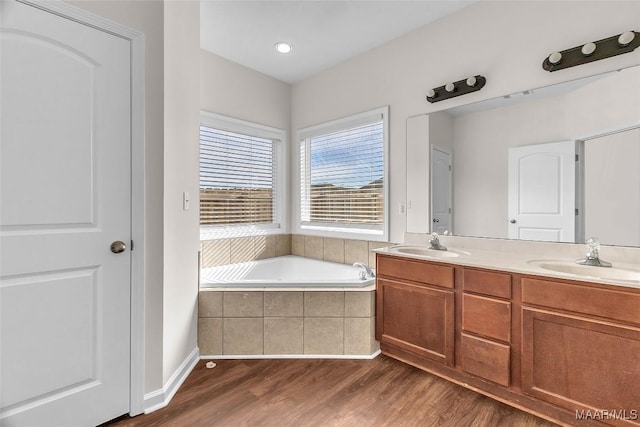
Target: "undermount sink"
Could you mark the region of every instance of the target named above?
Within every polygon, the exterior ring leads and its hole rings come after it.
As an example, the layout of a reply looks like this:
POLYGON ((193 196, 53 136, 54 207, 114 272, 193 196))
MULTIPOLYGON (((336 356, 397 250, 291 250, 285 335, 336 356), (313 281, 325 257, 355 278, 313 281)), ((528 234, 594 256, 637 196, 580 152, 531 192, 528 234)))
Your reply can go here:
POLYGON ((446 251, 431 249, 421 246, 394 246, 390 248, 391 253, 392 252, 430 257, 435 258, 453 258, 458 257, 462 254, 469 255, 469 253, 464 251, 454 250, 448 250, 446 251))
POLYGON ((598 279, 611 280, 629 282, 636 284, 640 284, 640 270, 636 270, 611 267, 599 267, 580 265, 570 261, 546 260, 532 260, 527 263, 543 269, 577 276, 594 278, 598 279))

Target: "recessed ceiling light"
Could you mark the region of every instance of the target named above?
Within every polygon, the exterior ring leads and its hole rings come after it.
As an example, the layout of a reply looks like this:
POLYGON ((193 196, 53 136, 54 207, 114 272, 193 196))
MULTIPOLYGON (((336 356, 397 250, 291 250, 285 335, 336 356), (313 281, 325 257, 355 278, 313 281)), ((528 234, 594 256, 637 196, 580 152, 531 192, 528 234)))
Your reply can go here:
POLYGON ((279 42, 275 44, 275 48, 277 52, 284 54, 287 54, 291 52, 293 48, 291 43, 285 42, 279 42))

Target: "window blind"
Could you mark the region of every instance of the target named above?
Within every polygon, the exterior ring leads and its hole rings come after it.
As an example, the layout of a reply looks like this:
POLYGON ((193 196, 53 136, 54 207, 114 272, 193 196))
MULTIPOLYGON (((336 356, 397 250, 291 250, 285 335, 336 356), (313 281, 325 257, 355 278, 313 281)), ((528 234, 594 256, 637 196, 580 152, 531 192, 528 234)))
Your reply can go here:
POLYGON ((276 222, 276 178, 277 158, 273 140, 209 127, 200 125, 200 225, 264 224, 276 222))
POLYGON ((307 139, 301 152, 304 171, 303 221, 327 223, 382 225, 384 217, 384 144, 383 121, 372 123, 313 137, 307 139))

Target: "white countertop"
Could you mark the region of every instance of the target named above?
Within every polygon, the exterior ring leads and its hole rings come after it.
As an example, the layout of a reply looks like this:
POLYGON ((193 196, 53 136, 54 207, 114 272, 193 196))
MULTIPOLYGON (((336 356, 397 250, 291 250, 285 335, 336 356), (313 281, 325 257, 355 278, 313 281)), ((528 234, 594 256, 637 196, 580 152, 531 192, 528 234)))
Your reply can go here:
MULTIPOLYGON (((538 253, 530 255, 526 252, 516 250, 510 251, 460 247, 451 247, 446 245, 450 251, 468 252, 457 257, 445 258, 395 252, 391 249, 395 246, 412 246, 428 248, 427 246, 407 244, 390 246, 373 250, 377 253, 398 257, 423 260, 447 264, 482 268, 507 272, 573 280, 594 283, 598 283, 640 289, 640 281, 624 280, 615 280, 553 271, 528 263, 533 260, 546 260, 554 262, 565 262, 572 263, 580 257, 573 258, 549 256, 542 256, 538 253)), ((640 274, 640 265, 616 262, 612 266, 617 269, 629 270, 640 274)))

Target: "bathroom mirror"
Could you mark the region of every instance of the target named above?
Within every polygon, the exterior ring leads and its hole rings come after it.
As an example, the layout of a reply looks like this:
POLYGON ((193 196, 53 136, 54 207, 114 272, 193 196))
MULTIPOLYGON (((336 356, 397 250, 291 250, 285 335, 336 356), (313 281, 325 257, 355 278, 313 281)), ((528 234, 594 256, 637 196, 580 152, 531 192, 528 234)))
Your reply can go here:
POLYGON ((478 237, 504 238, 583 243, 587 237, 598 237, 603 244, 640 247, 640 95, 640 66, 543 88, 529 90, 512 95, 407 119, 407 232, 449 231, 456 235, 478 237), (426 173, 424 163, 431 165, 426 173))

